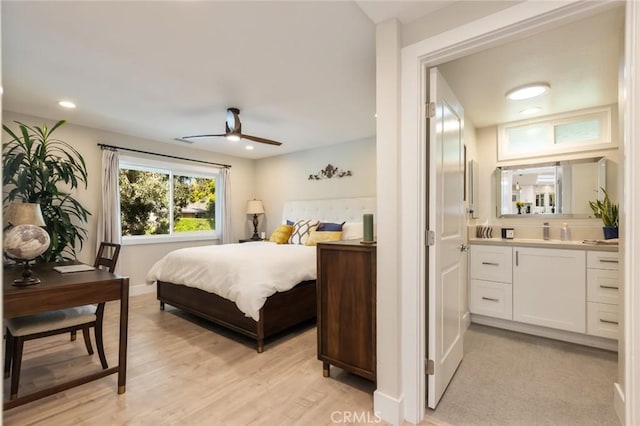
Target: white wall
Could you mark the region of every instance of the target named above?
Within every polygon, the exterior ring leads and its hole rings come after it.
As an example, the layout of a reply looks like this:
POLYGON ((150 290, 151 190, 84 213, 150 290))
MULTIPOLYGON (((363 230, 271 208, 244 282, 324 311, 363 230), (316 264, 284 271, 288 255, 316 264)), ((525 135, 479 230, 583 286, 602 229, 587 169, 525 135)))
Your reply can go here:
MULTIPOLYGON (((97 214, 101 201, 101 151, 97 143, 107 144, 154 152, 227 164, 231 165, 232 205, 232 233, 234 240, 246 236, 245 209, 247 199, 253 197, 254 173, 254 161, 176 145, 79 126, 67 123, 55 131, 54 136, 72 145, 85 159, 88 171, 88 187, 77 190, 74 196, 92 213, 85 227, 88 231, 88 239, 78 255, 80 261, 92 264, 96 253, 97 214)), ((167 243, 123 246, 119 260, 119 270, 122 275, 130 276, 131 293, 149 290, 144 284, 144 277, 154 262, 169 251, 186 246, 212 244, 212 240, 188 243, 167 243)), ((3 111, 3 123, 14 129, 18 129, 13 121, 20 121, 28 125, 55 124, 51 120, 3 111)), ((123 156, 134 154, 122 151, 123 156)), ((2 140, 6 141, 6 136, 3 132, 2 140)))
MULTIPOLYGON (((259 231, 266 231, 268 236, 282 221, 283 206, 286 201, 375 196, 376 192, 376 148, 374 137, 361 140, 327 146, 310 150, 257 160, 255 166, 255 197, 263 201, 266 214, 259 219, 259 231), (308 180, 309 175, 317 174, 329 164, 343 170, 352 172, 352 176, 319 180, 308 180)), ((244 237, 250 237, 253 227, 250 223, 251 217, 246 217, 247 228, 244 237)))

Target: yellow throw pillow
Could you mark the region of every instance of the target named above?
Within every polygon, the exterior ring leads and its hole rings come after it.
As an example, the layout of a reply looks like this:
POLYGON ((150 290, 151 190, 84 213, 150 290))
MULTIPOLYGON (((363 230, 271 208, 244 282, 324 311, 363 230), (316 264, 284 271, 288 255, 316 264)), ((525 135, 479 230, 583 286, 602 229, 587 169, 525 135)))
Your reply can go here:
POLYGON ((314 246, 320 242, 337 241, 341 240, 342 236, 342 231, 316 231, 314 230, 310 232, 309 237, 306 242, 306 246, 314 246))
POLYGON ((277 227, 271 235, 269 241, 274 242, 278 244, 285 244, 287 243, 292 232, 293 232, 294 226, 284 224, 277 227))

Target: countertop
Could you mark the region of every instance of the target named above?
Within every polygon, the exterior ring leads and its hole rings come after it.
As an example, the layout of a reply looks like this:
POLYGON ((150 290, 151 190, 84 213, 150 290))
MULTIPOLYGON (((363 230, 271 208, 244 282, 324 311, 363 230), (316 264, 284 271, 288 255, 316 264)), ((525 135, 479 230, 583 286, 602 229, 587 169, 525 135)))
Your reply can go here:
POLYGON ((594 251, 618 252, 618 244, 588 243, 581 241, 542 240, 540 239, 519 239, 483 238, 470 238, 468 243, 476 245, 490 245, 513 246, 523 247, 544 248, 568 249, 594 251))

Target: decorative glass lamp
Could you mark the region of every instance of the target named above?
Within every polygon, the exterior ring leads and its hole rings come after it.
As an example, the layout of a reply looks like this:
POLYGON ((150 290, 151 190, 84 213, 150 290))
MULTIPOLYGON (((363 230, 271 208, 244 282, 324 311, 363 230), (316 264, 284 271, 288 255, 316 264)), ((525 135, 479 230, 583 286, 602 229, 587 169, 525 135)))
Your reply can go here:
POLYGON ((15 280, 13 285, 18 286, 26 286, 40 283, 40 279, 32 277, 32 271, 29 262, 45 252, 48 248, 50 244, 50 238, 48 233, 41 227, 46 225, 43 218, 39 204, 31 203, 10 203, 4 215, 5 228, 4 239, 4 251, 6 256, 11 259, 24 263, 23 278, 15 280))
POLYGON ((253 214, 253 220, 254 232, 250 240, 256 241, 260 241, 261 237, 259 236, 257 231, 258 221, 258 214, 264 214, 264 209, 263 204, 261 200, 257 200, 248 200, 247 205, 246 214, 253 214))

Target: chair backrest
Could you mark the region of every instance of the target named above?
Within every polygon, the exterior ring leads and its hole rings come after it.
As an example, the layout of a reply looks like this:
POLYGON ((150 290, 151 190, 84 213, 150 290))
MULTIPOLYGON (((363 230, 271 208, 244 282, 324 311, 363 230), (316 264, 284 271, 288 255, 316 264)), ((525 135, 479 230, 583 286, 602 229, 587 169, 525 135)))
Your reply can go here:
POLYGON ((117 244, 105 242, 101 242, 100 246, 97 253, 95 262, 94 267, 98 268, 103 267, 107 268, 108 271, 112 273, 115 271, 116 264, 118 259, 121 246, 120 244, 117 244))

